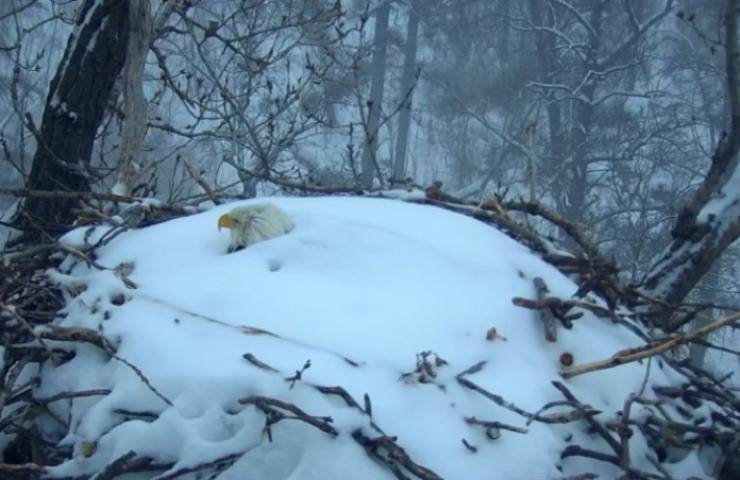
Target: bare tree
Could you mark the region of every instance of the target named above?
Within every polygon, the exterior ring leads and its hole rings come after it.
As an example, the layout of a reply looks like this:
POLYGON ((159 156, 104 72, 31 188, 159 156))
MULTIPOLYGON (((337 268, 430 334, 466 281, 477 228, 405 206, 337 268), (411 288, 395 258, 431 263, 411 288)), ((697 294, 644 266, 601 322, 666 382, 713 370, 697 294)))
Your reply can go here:
POLYGON ((371 70, 372 74, 371 92, 367 103, 368 109, 365 137, 365 144, 362 159, 361 183, 364 188, 371 188, 377 167, 377 146, 383 99, 388 41, 388 25, 390 9, 390 2, 384 1, 377 9, 375 16, 375 33, 373 41, 374 45, 372 64, 371 70))
POLYGON ((143 147, 148 121, 148 108, 144 90, 143 77, 148 53, 150 48, 152 32, 152 22, 150 0, 129 0, 129 28, 127 54, 123 72, 124 121, 118 160, 117 165, 117 182, 112 191, 119 195, 129 195, 143 169, 142 161, 137 161, 137 156, 143 147))
MULTIPOLYGON (((75 29, 69 38, 64 56, 51 83, 40 128, 32 127, 38 144, 26 188, 32 190, 58 190, 74 192, 85 192, 90 190, 89 162, 94 140, 118 76, 124 64, 128 31, 128 2, 111 2, 96 0, 86 0, 80 9, 75 29)), ((73 210, 78 201, 69 198, 52 201, 42 198, 30 197, 25 200, 15 222, 33 238, 40 238, 42 232, 59 233, 69 228, 75 217, 73 210)))
POLYGON ((332 58, 345 34, 340 24, 343 13, 336 2, 302 2, 253 0, 249 2, 209 1, 178 10, 172 28, 165 29, 166 35, 155 43, 154 50, 159 71, 159 94, 155 97, 157 105, 162 105, 152 116, 151 129, 182 141, 183 147, 175 147, 180 152, 202 152, 198 164, 216 177, 223 168, 235 172, 224 188, 237 183, 246 197, 258 195, 258 183, 289 177, 292 157, 297 144, 315 135, 329 113, 321 97, 322 81, 335 63, 332 58))
MULTIPOLYGON (((681 303, 732 243, 740 236, 740 190, 737 186, 737 155, 740 148, 740 35, 738 28, 740 17, 740 3, 736 0, 727 0, 725 17, 725 56, 727 79, 727 92, 730 108, 730 119, 727 131, 723 135, 713 155, 709 171, 689 202, 682 208, 672 232, 672 242, 664 256, 648 275, 645 286, 647 290, 672 305, 681 303)), ((669 324, 668 328, 676 328, 681 325, 669 324)))
POLYGON ((416 78, 416 62, 419 26, 419 1, 411 0, 409 8, 409 17, 407 27, 406 45, 404 51, 404 62, 400 88, 401 104, 398 122, 398 129, 392 177, 393 182, 401 182, 405 177, 408 137, 411 121, 412 99, 416 78))
MULTIPOLYGON (((27 113, 33 116, 41 115, 50 79, 54 72, 53 68, 64 52, 64 41, 69 28, 65 21, 67 8, 56 9, 47 2, 40 0, 25 2, 0 2, 0 185, 11 187, 21 186, 27 178, 35 146, 35 139, 26 124, 27 113)), ((0 211, 11 204, 9 197, 0 198, 0 211)))

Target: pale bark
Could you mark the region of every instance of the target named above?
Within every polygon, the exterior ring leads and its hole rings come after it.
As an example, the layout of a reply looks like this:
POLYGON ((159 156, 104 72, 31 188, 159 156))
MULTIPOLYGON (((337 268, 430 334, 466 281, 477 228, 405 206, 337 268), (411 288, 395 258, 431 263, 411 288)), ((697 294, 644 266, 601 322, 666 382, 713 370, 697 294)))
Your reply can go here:
POLYGON ((402 183, 405 176, 408 136, 411 121, 412 99, 416 78, 416 61, 419 25, 418 8, 418 1, 413 1, 410 8, 407 29, 407 38, 404 55, 405 55, 403 73, 401 81, 401 106, 399 114, 399 124, 394 158, 393 175, 393 183, 402 183))
POLYGON ((388 34, 388 24, 390 8, 390 2, 384 2, 376 12, 374 39, 374 49, 372 61, 372 80, 370 98, 368 102, 368 114, 365 134, 366 138, 362 158, 361 183, 364 188, 371 188, 375 171, 377 170, 377 155, 379 126, 382 107, 387 54, 388 34))
POLYGON ((149 0, 129 0, 129 32, 126 62, 124 66, 123 84, 124 110, 125 115, 118 161, 117 166, 117 183, 113 190, 117 195, 129 195, 136 184, 144 168, 143 162, 140 158, 140 154, 143 148, 147 128, 148 112, 147 103, 143 88, 143 77, 152 34, 152 21, 149 0))

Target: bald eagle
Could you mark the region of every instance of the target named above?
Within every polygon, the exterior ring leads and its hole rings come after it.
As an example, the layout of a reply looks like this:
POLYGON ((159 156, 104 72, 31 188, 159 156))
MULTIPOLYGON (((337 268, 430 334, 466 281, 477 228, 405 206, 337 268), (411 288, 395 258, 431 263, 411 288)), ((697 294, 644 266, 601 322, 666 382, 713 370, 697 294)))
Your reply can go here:
POLYGON ((270 203, 263 203, 236 207, 228 213, 221 215, 218 221, 219 232, 222 227, 230 229, 231 236, 228 251, 230 253, 262 241, 271 239, 289 232, 294 228, 294 223, 282 210, 270 203))

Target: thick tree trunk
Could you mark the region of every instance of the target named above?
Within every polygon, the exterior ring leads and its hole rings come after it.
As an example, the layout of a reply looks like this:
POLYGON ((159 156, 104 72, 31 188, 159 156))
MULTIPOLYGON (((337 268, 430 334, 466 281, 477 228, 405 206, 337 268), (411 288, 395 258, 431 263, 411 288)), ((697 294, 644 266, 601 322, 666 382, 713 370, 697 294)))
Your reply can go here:
MULTIPOLYGON (((566 189, 565 175, 562 166, 565 161, 565 138, 561 103, 555 100, 555 92, 548 92, 546 104, 548 143, 542 166, 544 182, 550 185, 548 194, 552 196, 556 208, 561 212, 566 212, 565 187, 566 189)), ((548 84, 558 83, 555 77, 556 65, 555 51, 551 48, 552 37, 550 32, 542 30, 536 32, 535 39, 538 79, 541 83, 548 84)), ((537 0, 529 0, 529 9, 532 20, 535 26, 543 28, 550 19, 545 19, 545 13, 537 0)))
POLYGON ((409 11, 409 15, 403 72, 401 83, 401 106, 399 116, 399 124, 393 170, 393 183, 402 183, 405 176, 407 148, 411 117, 412 98, 416 76, 416 61, 418 32, 419 28, 418 1, 413 1, 409 11))
MULTIPOLYGON (((665 256, 652 270, 645 283, 646 290, 671 305, 679 305, 711 268, 724 252, 740 235, 740 199, 735 198, 725 208, 718 212, 716 218, 692 222, 694 233, 693 237, 684 238, 674 233, 674 239, 665 256)), ((681 325, 662 325, 672 330, 681 325)), ((667 319, 668 312, 658 320, 662 323, 667 319)), ((679 224, 676 228, 686 228, 679 224)))
POLYGON ((362 158, 361 183, 364 188, 371 188, 377 163, 377 137, 379 132, 380 118, 382 109, 384 82, 386 67, 388 36, 388 26, 390 7, 390 2, 384 2, 378 9, 376 13, 374 39, 374 49, 372 63, 372 80, 370 98, 368 102, 369 108, 366 129, 366 140, 362 158))
MULTIPOLYGON (((69 39, 65 53, 51 83, 37 140, 38 144, 26 188, 36 190, 88 191, 90 187, 88 167, 96 133, 101 122, 117 76, 121 71, 125 59, 128 27, 128 1, 86 0, 81 8, 77 25, 69 39)), ((25 200, 15 221, 27 233, 24 237, 31 240, 40 240, 44 232, 55 235, 69 228, 73 224, 76 201, 71 199, 47 199, 30 197, 25 200)))
MULTIPOLYGON (((566 194, 567 198, 567 204, 565 212, 569 219, 577 224, 584 225, 588 217, 587 206, 588 193, 591 188, 589 174, 593 145, 591 137, 595 112, 593 102, 597 86, 595 82, 586 83, 581 93, 584 100, 576 100, 573 106, 574 114, 571 125, 569 135, 570 140, 569 151, 572 158, 572 165, 568 171, 569 175, 566 194)), ((599 57, 602 48, 601 41, 602 22, 605 8, 605 3, 599 3, 591 10, 588 20, 594 31, 589 37, 585 60, 579 73, 585 78, 591 72, 600 70, 599 57)))

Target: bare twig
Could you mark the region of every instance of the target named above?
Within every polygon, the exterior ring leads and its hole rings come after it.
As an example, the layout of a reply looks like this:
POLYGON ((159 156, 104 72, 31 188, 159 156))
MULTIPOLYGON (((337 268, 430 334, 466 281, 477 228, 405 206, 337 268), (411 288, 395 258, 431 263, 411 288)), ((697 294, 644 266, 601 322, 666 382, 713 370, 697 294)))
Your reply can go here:
POLYGON ((624 469, 628 469, 631 464, 629 442, 631 434, 629 427, 630 415, 631 407, 637 396, 633 394, 630 394, 624 404, 622 412, 622 417, 618 429, 618 434, 620 438, 621 449, 620 460, 621 467, 624 469))
MULTIPOLYGON (((545 336, 546 340, 550 342, 557 342, 557 322, 552 310, 549 308, 542 308, 538 310, 544 326, 545 336)), ((543 279, 541 277, 537 277, 533 280, 537 294, 537 298, 541 301, 547 297, 549 290, 543 279)))
POLYGON ((182 161, 186 169, 190 175, 206 193, 211 200, 214 204, 219 205, 222 203, 215 191, 213 189, 206 181, 203 177, 191 163, 188 159, 183 158, 182 161))
MULTIPOLYGON (((487 390, 464 377, 466 375, 479 372, 485 364, 485 362, 479 362, 460 373, 456 376, 456 380, 463 386, 480 394, 492 401, 498 405, 522 416, 531 421, 536 421, 548 424, 565 423, 562 417, 548 417, 529 412, 508 401, 501 396, 487 390)), ((584 410, 583 415, 588 415, 590 410, 584 410)))
POLYGON ((566 313, 573 308, 579 308, 590 311, 600 317, 613 318, 616 314, 606 307, 591 303, 577 300, 564 299, 557 297, 548 297, 536 300, 534 300, 518 297, 512 299, 512 304, 522 307, 536 310, 553 309, 559 309, 566 313))
POLYGON ((41 332, 40 337, 59 341, 82 342, 89 343, 97 346, 114 358, 129 367, 155 395, 164 401, 167 405, 172 406, 172 402, 155 388, 139 368, 129 362, 125 359, 117 355, 115 347, 103 336, 97 331, 82 327, 63 327, 58 326, 41 332))
POLYGON ((595 246, 579 228, 576 224, 565 218, 556 212, 549 209, 539 203, 530 201, 531 202, 507 202, 503 204, 503 207, 508 210, 520 211, 529 214, 539 216, 560 228, 579 246, 588 257, 595 259, 601 259, 601 256, 595 246))
POLYGON ((565 378, 569 378, 586 373, 610 368, 639 360, 664 353, 681 345, 690 342, 722 327, 730 325, 740 320, 740 313, 737 313, 716 321, 693 332, 679 335, 675 337, 657 344, 649 344, 644 346, 618 353, 608 359, 570 367, 562 368, 561 375, 565 378))
POLYGON ((554 381, 552 383, 574 406, 577 410, 582 411, 584 420, 589 424, 598 435, 606 441, 606 442, 617 455, 621 455, 622 449, 621 445, 614 439, 604 426, 591 416, 586 413, 591 409, 582 404, 570 391, 567 387, 560 382, 554 381))
POLYGON ((522 427, 518 427, 507 424, 497 421, 488 421, 480 420, 475 417, 466 417, 465 422, 470 425, 476 425, 481 426, 487 428, 491 428, 507 430, 518 433, 524 434, 528 433, 528 429, 522 427))
POLYGON ((331 417, 317 417, 308 414, 295 405, 277 399, 261 396, 251 396, 238 400, 241 405, 254 405, 264 412, 269 414, 267 429, 273 424, 283 419, 294 419, 302 421, 309 424, 322 431, 336 437, 339 433, 331 424, 332 420, 331 417), (294 416, 288 416, 280 410, 289 412, 294 416))
POLYGON ((123 474, 137 472, 142 470, 146 470, 148 466, 152 463, 152 459, 148 457, 138 457, 135 452, 129 451, 106 466, 99 474, 95 476, 96 480, 111 480, 123 474))
POLYGON ((90 389, 92 390, 74 391, 65 391, 49 397, 35 399, 39 402, 46 404, 66 399, 78 398, 94 396, 103 396, 111 394, 111 390, 107 389, 90 389))
POLYGON ((443 480, 435 472, 414 462, 402 448, 396 444, 394 437, 383 436, 372 438, 364 434, 361 429, 357 429, 352 433, 352 437, 361 445, 365 448, 366 452, 377 461, 389 468, 394 475, 399 480, 409 480, 407 472, 413 475, 420 480, 443 480))
POLYGON ((263 370, 274 372, 278 372, 278 370, 263 362, 256 358, 253 354, 249 353, 244 353, 243 358, 251 363, 257 367, 263 370))

